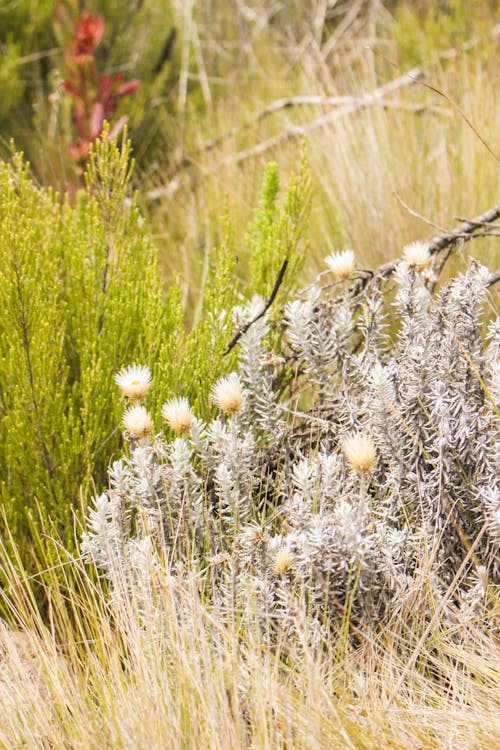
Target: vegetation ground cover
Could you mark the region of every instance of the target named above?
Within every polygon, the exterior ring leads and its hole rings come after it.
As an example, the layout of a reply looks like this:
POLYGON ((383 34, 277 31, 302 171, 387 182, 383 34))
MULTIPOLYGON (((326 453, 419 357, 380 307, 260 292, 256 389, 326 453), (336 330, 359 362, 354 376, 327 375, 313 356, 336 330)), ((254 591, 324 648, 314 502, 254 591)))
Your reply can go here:
MULTIPOLYGON (((498 741, 499 342, 498 319, 498 32, 494 3, 266 2, 72 3, 43 0, 0 7, 2 56, 0 274, 3 311, 0 374, 2 497, 2 635, 0 743, 7 748, 22 747, 349 747, 358 748, 495 747, 498 741), (76 97, 64 91, 71 40, 82 14, 102 15, 102 39, 90 50, 99 75, 139 81, 89 136, 85 183, 74 165, 76 97), (124 403, 114 375, 126 389, 131 364, 149 366, 152 386, 124 403)), ((103 91, 89 104, 89 124, 96 128, 103 91)), ((141 368, 132 379, 150 378, 141 368)))

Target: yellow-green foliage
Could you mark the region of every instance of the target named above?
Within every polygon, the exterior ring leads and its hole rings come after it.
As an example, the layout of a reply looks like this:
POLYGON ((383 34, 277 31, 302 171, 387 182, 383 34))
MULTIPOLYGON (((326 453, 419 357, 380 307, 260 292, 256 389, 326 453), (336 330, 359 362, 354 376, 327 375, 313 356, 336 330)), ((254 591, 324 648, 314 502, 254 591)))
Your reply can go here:
MULTIPOLYGON (((91 153, 87 178, 88 191, 79 191, 73 204, 35 186, 21 157, 0 166, 0 303, 4 314, 0 340, 0 486, 7 524, 17 539, 26 534, 36 505, 64 533, 72 539, 71 510, 78 505, 80 488, 86 497, 93 489, 93 481, 104 484, 107 465, 120 444, 121 399, 112 377, 120 367, 133 363, 148 364, 153 372, 154 387, 148 404, 159 430, 161 402, 173 395, 187 395, 202 418, 208 410, 207 387, 231 367, 232 359, 223 355, 234 330, 228 312, 240 295, 236 267, 236 246, 228 218, 226 222, 226 236, 207 267, 205 289, 190 331, 185 327, 180 288, 175 284, 166 292, 154 249, 133 199, 127 195, 131 171, 129 143, 118 147, 107 135, 91 153)), ((275 218, 269 220, 253 247, 261 257, 283 224, 297 240, 289 249, 291 266, 298 263, 296 250, 302 225, 295 222, 304 212, 301 177, 275 218)))
POLYGON ((94 198, 81 193, 74 207, 37 188, 30 179, 27 168, 17 156, 12 165, 0 165, 0 290, 3 319, 0 372, 1 394, 0 442, 1 492, 11 530, 22 531, 27 514, 37 501, 54 521, 68 523, 70 505, 76 501, 81 482, 87 486, 93 472, 102 473, 118 440, 115 429, 120 417, 112 376, 121 365, 133 361, 154 361, 171 324, 169 303, 164 303, 155 251, 140 224, 137 208, 124 204, 129 170, 127 146, 120 151, 106 139, 93 156, 89 176, 94 186, 94 198))
POLYGON ((250 267, 252 282, 255 290, 266 298, 271 294, 284 260, 288 260, 286 279, 282 287, 282 292, 289 292, 297 282, 305 260, 305 249, 299 247, 299 241, 308 218, 310 205, 308 173, 304 155, 302 155, 301 169, 298 175, 290 181, 283 205, 278 204, 279 189, 278 166, 276 162, 269 163, 266 169, 261 194, 260 204, 247 237, 247 242, 250 252, 250 267))

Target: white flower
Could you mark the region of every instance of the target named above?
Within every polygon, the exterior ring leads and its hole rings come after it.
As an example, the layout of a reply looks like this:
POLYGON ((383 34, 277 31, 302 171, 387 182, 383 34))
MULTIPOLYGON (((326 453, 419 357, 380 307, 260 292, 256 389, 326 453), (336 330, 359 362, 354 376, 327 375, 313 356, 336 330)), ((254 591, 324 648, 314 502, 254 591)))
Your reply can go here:
POLYGON ((122 421, 124 428, 136 438, 142 438, 147 436, 154 431, 154 425, 151 416, 144 406, 136 404, 136 405, 129 407, 125 412, 122 421))
POLYGON ((326 263, 337 277, 342 280, 348 279, 353 273, 355 269, 355 258, 354 251, 350 249, 328 255, 325 259, 326 263))
POLYGON ((416 241, 404 247, 403 254, 405 260, 408 265, 414 267, 419 271, 421 271, 428 267, 431 261, 431 257, 429 249, 429 244, 421 241, 416 241))
POLYGON ((276 574, 282 574, 286 572, 290 567, 293 560, 293 556, 289 549, 285 547, 281 547, 277 552, 274 561, 273 569, 276 574))
POLYGON ((229 376, 220 378, 213 387, 211 393, 211 400, 225 413, 236 413, 242 408, 245 398, 241 384, 237 373, 233 372, 229 376))
POLYGON ((174 432, 184 433, 189 431, 194 420, 194 416, 192 412, 187 398, 173 398, 163 404, 161 411, 162 416, 174 432))
POLYGON ((148 366, 131 365, 123 368, 115 375, 115 381, 122 391, 123 395, 134 400, 140 400, 146 398, 148 392, 151 385, 151 372, 148 366))
POLYGON ((361 433, 356 433, 349 436, 342 441, 341 447, 349 463, 353 469, 361 473, 367 472, 374 467, 376 455, 375 447, 371 439, 368 435, 361 433))

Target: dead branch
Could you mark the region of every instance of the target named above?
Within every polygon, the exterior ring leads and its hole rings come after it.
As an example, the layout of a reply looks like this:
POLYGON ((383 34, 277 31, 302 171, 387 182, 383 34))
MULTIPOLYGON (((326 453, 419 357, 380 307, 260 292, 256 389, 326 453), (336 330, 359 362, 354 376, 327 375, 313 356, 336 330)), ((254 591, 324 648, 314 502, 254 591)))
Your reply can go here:
MULTIPOLYGON (((430 240, 428 244, 429 252, 433 255, 446 249, 452 250, 453 246, 460 241, 465 242, 480 236, 489 236, 489 232, 481 233, 476 231, 485 226, 491 226, 500 216, 500 203, 482 214, 472 219, 467 219, 455 229, 447 231, 443 230, 442 234, 437 235, 430 240)), ((356 285, 352 292, 353 300, 362 294, 368 286, 392 275, 397 266, 397 261, 381 265, 375 270, 360 270, 356 285)), ((240 327, 227 346, 225 351, 226 355, 231 351, 244 333, 258 320, 266 313, 274 300, 282 283, 289 260, 284 260, 273 289, 269 298, 258 315, 244 325, 240 327)), ((500 281, 500 270, 491 274, 487 286, 489 287, 500 281)), ((425 220, 423 217, 409 209, 411 213, 425 220)))
MULTIPOLYGON (((497 204, 484 213, 472 219, 468 219, 453 230, 445 231, 433 237, 428 243, 429 252, 434 255, 448 248, 452 248, 460 241, 464 243, 478 237, 491 236, 491 232, 478 232, 483 226, 489 226, 500 217, 500 204, 497 204)), ((361 275, 353 292, 353 297, 361 294, 367 286, 390 276, 396 269, 397 261, 392 261, 378 267, 373 271, 367 270, 361 271, 361 275)), ((488 287, 500 280, 500 272, 492 274, 488 287)), ((428 223, 428 221, 411 210, 410 212, 428 223)))
POLYGON ((244 325, 240 327, 227 346, 224 354, 227 355, 234 347, 243 334, 257 321, 264 316, 274 300, 283 281, 288 264, 288 259, 285 259, 281 267, 277 278, 270 296, 263 308, 256 316, 244 325))
MULTIPOLYGON (((346 105, 365 106, 364 96, 353 96, 343 95, 331 96, 313 95, 299 95, 281 98, 272 102, 254 115, 253 120, 258 121, 281 110, 298 106, 321 106, 338 107, 346 105)), ((415 112, 431 110, 443 114, 448 114, 448 110, 431 106, 421 103, 403 103, 389 99, 382 98, 377 102, 385 108, 406 109, 415 112)), ((222 139, 218 139, 207 142, 206 149, 210 148, 222 139)), ((233 134, 238 131, 236 129, 229 133, 233 134)))
POLYGON ((412 208, 402 199, 396 191, 393 191, 393 194, 397 201, 413 216, 426 223, 441 232, 446 233, 447 231, 445 228, 435 223, 412 208))
MULTIPOLYGON (((298 105, 314 105, 333 106, 337 108, 318 117, 304 125, 293 125, 284 131, 252 147, 241 151, 214 165, 213 169, 217 169, 222 163, 239 163, 244 160, 261 154, 287 141, 295 139, 356 112, 360 109, 375 105, 390 108, 394 107, 411 109, 413 111, 421 111, 425 106, 418 104, 401 105, 397 102, 386 99, 387 95, 418 81, 422 73, 421 68, 413 68, 403 75, 361 96, 336 96, 326 97, 314 95, 307 95, 282 98, 271 103, 254 115, 251 122, 258 121, 271 114, 285 108, 298 105)), ((186 167, 196 162, 195 158, 185 154, 179 160, 171 172, 172 177, 168 184, 149 191, 146 196, 151 200, 170 195, 176 191, 179 185, 179 174, 186 167)), ((212 150, 226 139, 240 132, 246 126, 238 126, 227 133, 204 143, 201 148, 202 154, 212 150)))
POLYGON ((379 87, 373 91, 356 98, 350 103, 340 107, 332 112, 326 113, 314 119, 305 125, 294 125, 283 132, 278 134, 247 149, 241 151, 223 160, 215 167, 228 163, 239 163, 245 159, 259 155, 287 141, 301 137, 311 132, 343 118, 355 112, 360 109, 380 103, 388 93, 391 93, 418 80, 422 73, 421 68, 414 68, 407 73, 379 87))
POLYGON ((492 286, 500 281, 500 270, 496 272, 491 274, 490 278, 487 284, 488 288, 492 286))
POLYGON ((429 244, 429 249, 431 253, 435 253, 455 243, 461 239, 468 240, 473 239, 475 231, 482 227, 490 224, 500 218, 500 204, 497 204, 483 214, 473 219, 469 219, 462 223, 455 229, 432 238, 429 244))

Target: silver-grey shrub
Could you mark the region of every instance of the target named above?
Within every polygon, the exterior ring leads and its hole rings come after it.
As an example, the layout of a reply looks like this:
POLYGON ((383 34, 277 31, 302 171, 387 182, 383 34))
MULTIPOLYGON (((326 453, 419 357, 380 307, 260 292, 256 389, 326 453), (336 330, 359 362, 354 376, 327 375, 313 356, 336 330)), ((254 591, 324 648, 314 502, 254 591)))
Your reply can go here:
MULTIPOLYGON (((114 595, 137 568, 137 545, 154 550, 156 565, 166 565, 173 580, 181 581, 195 569, 218 616, 254 623, 268 642, 293 633, 318 643, 341 621, 365 628, 408 609, 425 587, 454 618, 481 606, 488 589, 497 585, 500 536, 500 322, 492 319, 484 336, 485 314, 488 310, 490 271, 475 262, 434 295, 432 273, 403 260, 395 268, 397 328, 391 337, 389 323, 395 325, 381 278, 367 282, 362 273, 322 287, 317 282, 287 304, 280 319, 262 316, 240 338, 238 374, 231 377, 241 386, 242 402, 235 410, 222 408, 208 425, 193 417, 190 429, 172 439, 169 428, 150 438, 131 440, 129 456, 111 467, 109 491, 93 501, 81 550, 109 578, 114 595)), ((253 299, 246 308, 234 309, 235 325, 240 326, 264 307, 264 299, 253 299)))

